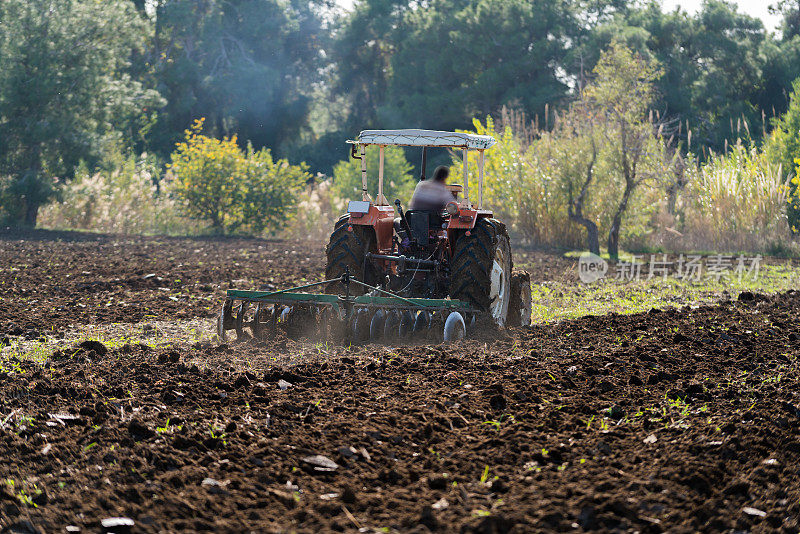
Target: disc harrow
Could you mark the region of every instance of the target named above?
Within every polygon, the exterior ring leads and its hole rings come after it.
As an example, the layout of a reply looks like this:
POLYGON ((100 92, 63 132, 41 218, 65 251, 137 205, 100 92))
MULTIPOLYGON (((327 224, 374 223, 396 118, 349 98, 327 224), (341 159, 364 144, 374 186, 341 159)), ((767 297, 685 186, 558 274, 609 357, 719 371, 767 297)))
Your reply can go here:
POLYGON ((407 298, 356 280, 346 271, 341 277, 273 292, 260 291, 228 290, 218 319, 217 332, 221 340, 226 341, 230 330, 236 331, 236 340, 258 339, 263 340, 271 338, 281 332, 288 337, 330 341, 347 344, 382 343, 401 343, 417 340, 455 342, 467 336, 468 327, 474 324, 479 312, 463 301, 447 299, 407 298), (341 282, 345 290, 344 295, 300 292, 299 290, 331 284, 341 282), (368 291, 365 295, 350 296, 350 283, 360 285, 368 291))

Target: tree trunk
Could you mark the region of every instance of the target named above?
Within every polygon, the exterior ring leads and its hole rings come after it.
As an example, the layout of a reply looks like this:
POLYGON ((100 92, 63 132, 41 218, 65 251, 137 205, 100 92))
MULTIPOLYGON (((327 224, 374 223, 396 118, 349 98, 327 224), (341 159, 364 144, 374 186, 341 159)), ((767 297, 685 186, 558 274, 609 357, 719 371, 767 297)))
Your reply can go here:
POLYGON ((24 221, 24 225, 32 228, 36 226, 38 215, 39 204, 34 202, 28 201, 26 207, 24 221))
POLYGON ((608 244, 608 253, 610 258, 616 261, 619 256, 619 237, 622 218, 626 209, 630 198, 637 184, 636 177, 637 171, 636 171, 640 153, 640 144, 637 142, 631 143, 628 134, 628 125, 625 121, 621 120, 619 124, 620 132, 620 140, 622 171, 625 182, 625 189, 612 221, 609 231, 608 244), (633 150, 633 156, 629 160, 629 153, 633 150))
POLYGON ((586 194, 593 177, 593 165, 595 164, 597 153, 596 147, 593 141, 592 146, 592 157, 588 165, 585 179, 577 199, 573 201, 570 187, 570 197, 568 207, 568 215, 571 220, 584 226, 587 233, 587 244, 590 252, 596 255, 600 256, 598 227, 594 222, 584 217, 582 211, 586 194))
POLYGON ((135 7, 140 14, 145 14, 145 10, 146 0, 132 0, 135 7))
POLYGON ((585 227, 587 232, 587 242, 590 252, 598 256, 600 255, 599 240, 599 234, 597 225, 594 222, 584 218, 581 222, 585 227))
POLYGON ((621 227, 621 223, 622 217, 627 207, 628 202, 634 188, 633 183, 627 183, 623 196, 612 220, 612 224, 609 231, 608 244, 608 252, 610 259, 617 260, 619 256, 619 235, 621 227))

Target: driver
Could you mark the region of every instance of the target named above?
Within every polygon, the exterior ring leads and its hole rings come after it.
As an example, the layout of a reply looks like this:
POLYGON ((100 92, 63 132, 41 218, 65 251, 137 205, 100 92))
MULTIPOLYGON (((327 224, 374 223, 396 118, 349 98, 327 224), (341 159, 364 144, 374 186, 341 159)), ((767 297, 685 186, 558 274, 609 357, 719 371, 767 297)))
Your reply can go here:
POLYGON ((446 184, 449 173, 449 169, 444 166, 440 166, 435 169, 433 176, 430 178, 419 182, 414 191, 409 207, 412 210, 419 210, 441 212, 449 202, 454 200, 453 194, 446 188, 446 184))

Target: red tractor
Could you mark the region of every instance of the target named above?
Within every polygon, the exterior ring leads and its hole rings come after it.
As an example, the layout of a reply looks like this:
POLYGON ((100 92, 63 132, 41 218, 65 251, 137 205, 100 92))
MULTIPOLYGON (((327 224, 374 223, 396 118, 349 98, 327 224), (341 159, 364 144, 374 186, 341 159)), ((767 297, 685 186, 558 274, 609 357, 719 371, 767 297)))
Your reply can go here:
MULTIPOLYGON (((483 207, 483 187, 485 152, 496 142, 493 137, 464 133, 422 130, 365 130, 351 143, 351 157, 361 160, 362 199, 349 201, 348 212, 338 219, 326 250, 327 264, 325 275, 329 281, 346 273, 367 284, 403 297, 458 300, 466 303, 480 314, 486 314, 499 326, 530 325, 531 309, 530 277, 523 271, 512 273, 513 260, 509 237, 505 224, 494 218, 493 212, 483 207), (454 199, 441 211, 404 210, 399 199, 390 204, 383 194, 384 172, 384 148, 389 145, 422 147, 422 175, 424 179, 428 147, 441 147, 461 151, 463 163, 463 184, 448 185, 454 199), (367 189, 366 146, 375 145, 379 148, 378 191, 373 200, 367 189), (476 203, 470 198, 468 156, 469 151, 477 151, 478 186, 476 203)), ((345 288, 339 281, 328 285, 326 293, 341 293, 345 288)), ((361 285, 347 289, 357 295, 369 290, 361 285)), ((467 318, 468 323, 475 320, 475 315, 467 318)))

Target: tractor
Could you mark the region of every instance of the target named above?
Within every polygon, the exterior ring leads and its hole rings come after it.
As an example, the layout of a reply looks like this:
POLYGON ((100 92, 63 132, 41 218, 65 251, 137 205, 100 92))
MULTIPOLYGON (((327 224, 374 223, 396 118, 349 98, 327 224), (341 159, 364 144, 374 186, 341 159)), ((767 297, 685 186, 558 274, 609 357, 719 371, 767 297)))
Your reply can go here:
POLYGON ((271 293, 230 290, 219 320, 220 337, 230 328, 240 333, 247 324, 255 335, 283 324, 286 331, 296 331, 297 323, 314 323, 325 332, 344 332, 344 338, 352 342, 399 340, 411 337, 415 332, 437 330, 445 341, 460 339, 481 319, 487 319, 499 327, 530 325, 531 309, 530 277, 525 271, 513 271, 512 251, 506 225, 495 218, 493 212, 483 206, 485 154, 496 143, 493 137, 468 133, 407 129, 403 130, 365 130, 354 140, 349 141, 351 157, 361 162, 361 199, 348 201, 347 212, 337 219, 326 249, 325 281, 271 293), (386 146, 420 147, 422 152, 421 179, 425 179, 428 149, 436 147, 462 152, 462 183, 446 185, 453 199, 441 211, 405 210, 399 198, 390 203, 384 194, 384 155, 386 146), (377 175, 378 187, 373 197, 367 187, 368 174, 366 152, 367 146, 377 146, 379 151, 377 175), (477 151, 477 202, 470 197, 468 153, 477 151), (295 293, 291 291, 324 285, 324 294, 295 293), (246 311, 248 302, 257 305, 251 319, 246 311))

